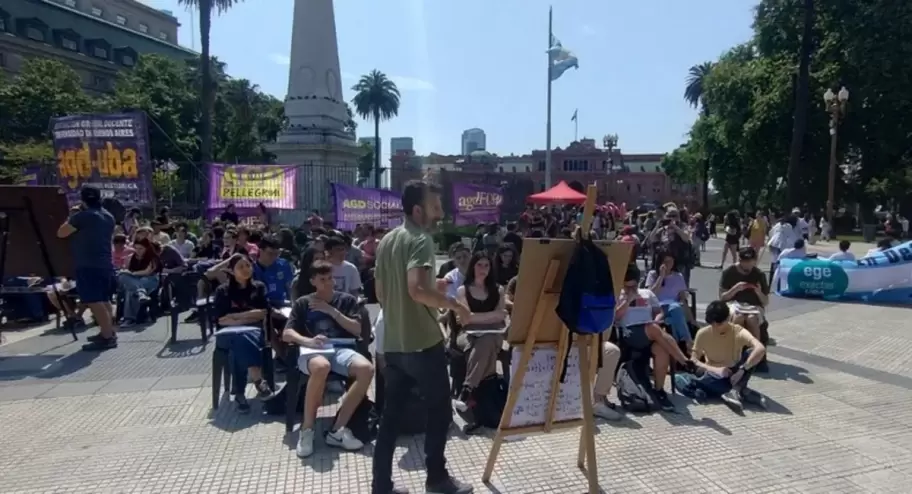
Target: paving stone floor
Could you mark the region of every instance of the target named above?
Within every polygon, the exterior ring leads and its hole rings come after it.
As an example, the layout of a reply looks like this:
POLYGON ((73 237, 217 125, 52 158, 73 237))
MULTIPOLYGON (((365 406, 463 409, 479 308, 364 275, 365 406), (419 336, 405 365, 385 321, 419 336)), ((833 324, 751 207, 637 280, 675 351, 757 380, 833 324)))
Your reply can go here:
MULTIPOLYGON (((195 325, 181 325, 180 337, 187 340, 168 346, 165 319, 143 331, 123 333, 119 349, 92 357, 79 353, 69 335, 52 333, 0 347, 0 493, 34 494, 181 493, 367 493, 370 480, 370 445, 361 453, 341 453, 319 445, 314 457, 301 461, 293 453, 294 436, 286 438, 283 424, 253 413, 242 417, 227 402, 212 414, 208 372, 211 346, 201 347, 195 325)), ((908 493, 912 484, 912 427, 912 342, 907 309, 828 304, 822 308, 810 305, 803 313, 795 306, 777 318, 771 330, 779 345, 770 348, 771 374, 754 379, 754 387, 770 397, 770 411, 737 415, 722 405, 697 405, 676 397, 680 413, 630 417, 619 423, 598 422, 596 440, 601 488, 610 493, 908 493)), ((585 476, 575 467, 579 431, 569 431, 508 442, 503 448, 490 487, 479 480, 492 441, 487 437, 466 438, 454 433, 447 449, 452 473, 475 484, 476 491, 508 494, 586 492, 585 476)), ((397 454, 396 481, 423 493, 422 438, 402 438, 397 454)), ((334 414, 335 396, 329 396, 321 412, 321 428, 334 414)))

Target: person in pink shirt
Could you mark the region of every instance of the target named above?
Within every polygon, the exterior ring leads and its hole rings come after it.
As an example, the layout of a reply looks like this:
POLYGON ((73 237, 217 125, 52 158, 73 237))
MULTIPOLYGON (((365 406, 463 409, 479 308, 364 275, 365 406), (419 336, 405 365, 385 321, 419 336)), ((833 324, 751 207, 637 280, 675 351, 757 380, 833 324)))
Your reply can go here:
POLYGON ((125 264, 127 259, 134 253, 134 249, 126 245, 128 240, 123 233, 114 235, 112 243, 112 254, 114 267, 118 270, 124 269, 125 264))
POLYGON ((257 235, 252 235, 251 231, 246 227, 240 227, 238 230, 237 244, 247 251, 247 255, 254 261, 258 258, 259 251, 257 243, 260 239, 260 235, 259 232, 252 232, 257 235))

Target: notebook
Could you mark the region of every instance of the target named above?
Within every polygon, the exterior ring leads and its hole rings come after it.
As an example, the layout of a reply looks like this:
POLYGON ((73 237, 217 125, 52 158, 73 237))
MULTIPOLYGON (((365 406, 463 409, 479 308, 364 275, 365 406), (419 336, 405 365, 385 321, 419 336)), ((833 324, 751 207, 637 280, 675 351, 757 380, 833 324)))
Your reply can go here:
POLYGON ((334 346, 330 343, 326 343, 323 347, 318 349, 316 348, 305 347, 303 346, 299 347, 299 355, 304 356, 319 355, 323 355, 330 354, 334 353, 334 346))

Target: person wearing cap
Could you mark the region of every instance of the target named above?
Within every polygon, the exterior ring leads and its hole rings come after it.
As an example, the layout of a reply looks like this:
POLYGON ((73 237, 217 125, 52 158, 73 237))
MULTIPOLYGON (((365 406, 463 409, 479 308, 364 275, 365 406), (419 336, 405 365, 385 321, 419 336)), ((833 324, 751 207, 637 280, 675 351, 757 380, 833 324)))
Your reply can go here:
POLYGON ((116 285, 112 248, 112 241, 116 222, 113 216, 103 208, 100 189, 84 185, 80 193, 83 207, 58 228, 57 237, 70 239, 70 243, 75 274, 76 289, 81 302, 89 308, 98 324, 100 333, 89 338, 89 343, 83 346, 84 351, 100 351, 117 347, 117 338, 113 320, 113 312, 111 301, 116 285))

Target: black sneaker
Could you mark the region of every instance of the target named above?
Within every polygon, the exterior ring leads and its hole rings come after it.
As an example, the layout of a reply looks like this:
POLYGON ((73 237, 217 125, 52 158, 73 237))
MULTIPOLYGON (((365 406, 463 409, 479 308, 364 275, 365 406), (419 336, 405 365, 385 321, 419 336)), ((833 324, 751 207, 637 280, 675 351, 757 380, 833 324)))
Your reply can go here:
POLYGON ((274 391, 265 380, 261 379, 254 383, 257 390, 257 397, 260 399, 268 399, 272 397, 274 393, 274 391))
POLYGON ((184 323, 196 323, 199 319, 200 315, 198 311, 194 310, 184 319, 184 323))
POLYGON ((657 403, 663 411, 668 412, 675 412, 676 408, 664 390, 655 390, 656 400, 657 398, 657 403))
POLYGON ((741 411, 743 407, 740 394, 737 390, 733 389, 721 395, 722 401, 731 408, 736 411, 741 411))
POLYGON ((464 483, 450 476, 442 481, 433 483, 426 483, 426 494, 472 494, 474 491, 474 487, 469 484, 464 483))
MULTIPOLYGON (((96 333, 98 334, 91 335, 86 338, 88 342, 96 342, 104 339, 104 337, 100 334, 102 333, 96 333)), ((116 334, 111 338, 116 342, 117 340, 117 335, 116 334)))
POLYGON ((767 409, 767 402, 764 395, 754 390, 745 387, 740 391, 739 396, 743 403, 755 406, 765 410, 767 409))
POLYGON ((82 351, 103 351, 115 348, 117 348, 117 341, 116 337, 109 338, 105 338, 98 334, 96 339, 90 340, 90 342, 82 346, 82 351))
POLYGON ((241 395, 235 395, 235 402, 237 406, 240 413, 249 413, 251 408, 250 405, 245 396, 241 395))

